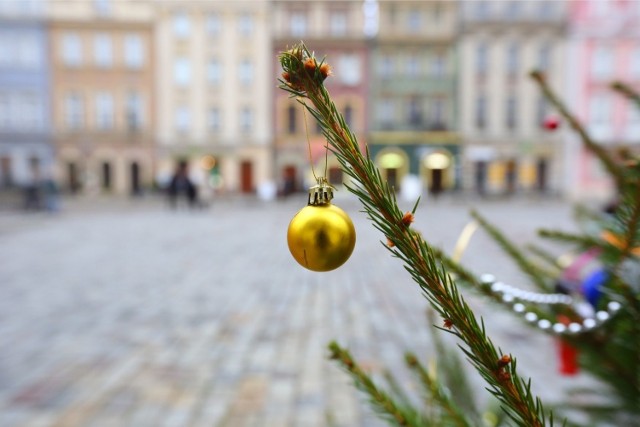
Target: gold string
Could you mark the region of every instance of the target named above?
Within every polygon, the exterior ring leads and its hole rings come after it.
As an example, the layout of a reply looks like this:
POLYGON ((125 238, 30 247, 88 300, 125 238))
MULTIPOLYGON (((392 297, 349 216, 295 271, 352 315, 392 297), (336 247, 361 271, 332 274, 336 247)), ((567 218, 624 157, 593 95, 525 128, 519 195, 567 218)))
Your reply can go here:
MULTIPOLYGON (((306 112, 306 106, 304 103, 302 107, 303 109, 303 116, 306 136, 308 148, 309 159, 312 173, 317 183, 318 180, 314 168, 313 163, 311 147, 309 135, 307 119, 306 112)), ((326 179, 327 175, 328 161, 328 147, 329 146, 325 145, 325 159, 324 178, 326 179)))
POLYGON ((479 224, 475 220, 468 223, 463 229, 455 245, 454 252, 453 250, 452 261, 459 262, 471 239, 473 235, 478 228, 479 224))

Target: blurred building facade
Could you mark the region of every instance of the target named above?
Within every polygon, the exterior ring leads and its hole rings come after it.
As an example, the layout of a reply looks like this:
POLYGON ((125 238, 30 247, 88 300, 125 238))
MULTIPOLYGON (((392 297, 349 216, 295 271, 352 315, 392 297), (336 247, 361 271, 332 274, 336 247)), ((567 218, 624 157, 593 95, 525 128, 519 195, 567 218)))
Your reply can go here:
POLYGON ((26 185, 49 174, 53 165, 54 153, 51 143, 49 112, 50 76, 44 3, 36 0, 12 1, 0 1, 0 190, 10 189, 26 185))
POLYGON ((562 92, 564 82, 566 13, 566 2, 541 0, 543 1, 460 1, 461 26, 459 46, 460 50, 459 87, 460 122, 465 148, 463 167, 465 188, 474 190, 482 194, 511 193, 517 190, 561 191, 563 160, 560 133, 549 132, 541 125, 549 113, 548 106, 540 92, 527 74, 536 68, 544 71, 552 87, 562 92))
MULTIPOLYGON (((273 76, 279 76, 281 69, 277 59, 278 54, 302 40, 315 52, 316 57, 320 59, 326 56, 334 74, 325 81, 325 85, 332 95, 334 102, 360 143, 364 145, 368 126, 368 110, 369 50, 364 28, 363 2, 343 1, 326 2, 321 0, 301 2, 275 0, 271 2, 273 20, 271 29, 273 41, 270 67, 273 76)), ((278 89, 273 94, 272 106, 274 111, 274 141, 275 177, 285 193, 300 189, 305 185, 313 184, 313 176, 309 174, 311 164, 319 177, 324 173, 326 149, 326 142, 318 125, 310 114, 305 114, 301 105, 286 92, 278 89)), ((327 160, 328 178, 333 185, 340 185, 344 180, 335 156, 329 155, 327 160)))
POLYGON ((150 3, 131 0, 111 1, 80 0, 72 2, 49 2, 50 53, 52 84, 52 116, 55 134, 54 139, 57 152, 58 176, 63 187, 73 191, 126 193, 137 194, 152 184, 155 154, 154 146, 155 113, 153 11, 150 3))
POLYGON ((156 85, 159 99, 158 122, 158 151, 159 159, 158 178, 161 183, 166 182, 177 160, 183 159, 190 163, 192 176, 206 197, 216 189, 249 194, 271 179, 271 117, 270 100, 274 83, 271 63, 269 2, 265 0, 241 1, 232 2, 210 1, 164 1, 156 3, 157 80, 156 85))
POLYGON ((457 58, 456 50, 457 34, 457 2, 433 1, 382 0, 378 2, 379 14, 379 28, 376 37, 372 39, 371 86, 370 92, 371 116, 370 151, 384 178, 397 190, 401 189, 402 182, 408 174, 420 178, 421 187, 434 194, 459 187, 461 180, 461 150, 458 132, 458 113, 456 92, 457 58))
MULTIPOLYGON (((640 2, 627 0, 615 1, 601 1, 587 0, 570 3, 568 46, 568 65, 566 73, 567 86, 564 95, 571 109, 583 123, 587 123, 587 130, 594 141, 602 144, 615 158, 620 158, 624 150, 636 155, 640 155, 640 108, 621 95, 611 90, 610 85, 613 81, 622 81, 640 91, 640 2)), ((594 198, 603 199, 611 197, 612 184, 598 159, 585 150, 577 136, 567 131, 565 143, 568 161, 565 168, 567 195, 573 199, 594 198)))

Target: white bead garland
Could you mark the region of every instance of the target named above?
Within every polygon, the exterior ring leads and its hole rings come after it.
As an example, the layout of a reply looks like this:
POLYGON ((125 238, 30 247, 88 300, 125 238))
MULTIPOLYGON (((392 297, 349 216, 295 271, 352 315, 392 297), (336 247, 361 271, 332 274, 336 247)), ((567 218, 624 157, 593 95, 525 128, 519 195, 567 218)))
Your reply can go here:
POLYGON ((505 304, 511 304, 514 312, 523 314, 524 319, 528 322, 536 325, 539 329, 552 332, 557 335, 570 334, 577 334, 589 332, 598 326, 602 325, 611 319, 613 315, 621 309, 622 305, 616 301, 610 301, 607 305, 607 311, 601 310, 594 313, 591 306, 585 308, 581 302, 576 302, 574 309, 584 318, 581 323, 572 322, 567 325, 558 322, 554 323, 547 319, 540 319, 536 312, 526 311, 526 306, 519 301, 531 303, 554 305, 558 304, 571 305, 575 302, 571 296, 563 294, 546 294, 522 290, 499 281, 491 274, 482 274, 479 281, 497 295, 505 304))

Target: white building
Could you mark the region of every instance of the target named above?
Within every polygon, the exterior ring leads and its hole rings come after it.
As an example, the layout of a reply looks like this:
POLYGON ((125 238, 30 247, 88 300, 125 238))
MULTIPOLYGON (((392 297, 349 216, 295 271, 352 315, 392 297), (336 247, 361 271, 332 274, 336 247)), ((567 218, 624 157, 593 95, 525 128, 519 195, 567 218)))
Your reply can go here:
POLYGON ((159 164, 158 180, 162 183, 168 179, 178 160, 188 160, 192 174, 205 194, 215 187, 221 191, 250 193, 271 180, 271 113, 269 100, 276 82, 272 69, 268 9, 268 1, 200 1, 157 1, 156 21, 158 120, 157 132, 159 164))
POLYGON ((557 90, 563 88, 565 45, 563 38, 566 18, 566 3, 561 1, 460 1, 461 20, 459 82, 460 127, 465 145, 463 187, 482 193, 508 193, 518 190, 560 191, 562 183, 562 152, 560 132, 549 132, 542 127, 542 122, 551 112, 540 91, 529 76, 530 70, 539 69, 546 73, 551 84, 557 90))

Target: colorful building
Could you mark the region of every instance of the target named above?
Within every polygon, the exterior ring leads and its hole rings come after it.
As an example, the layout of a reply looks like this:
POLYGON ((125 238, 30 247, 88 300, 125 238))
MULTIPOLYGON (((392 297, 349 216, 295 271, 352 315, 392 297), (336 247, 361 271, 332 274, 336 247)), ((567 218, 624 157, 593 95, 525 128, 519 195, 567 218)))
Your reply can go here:
POLYGON ((544 192, 558 192, 562 190, 563 151, 560 132, 549 132, 541 125, 551 112, 543 96, 528 74, 535 69, 543 71, 552 87, 559 92, 564 88, 566 3, 561 1, 488 1, 479 0, 460 2, 461 33, 459 43, 459 81, 460 128, 464 140, 463 183, 465 188, 482 194, 511 193, 517 190, 528 190, 544 192))
POLYGON ((397 190, 401 190, 405 178, 412 176, 419 179, 422 189, 435 194, 455 188, 460 184, 460 140, 457 132, 456 77, 457 63, 456 52, 457 16, 457 2, 431 1, 384 0, 379 2, 379 24, 376 37, 372 40, 371 83, 370 87, 371 107, 370 151, 384 178, 397 190))
POLYGON ((50 138, 49 103, 50 85, 48 47, 44 17, 44 3, 36 0, 26 0, 22 2, 0 2, 0 191, 27 185, 37 179, 44 178, 52 173, 54 153, 50 138))
MULTIPOLYGON (((338 108, 360 143, 364 145, 368 121, 368 45, 364 30, 365 26, 363 7, 363 2, 347 1, 320 1, 296 2, 275 0, 271 2, 273 47, 271 53, 273 67, 271 75, 279 76, 281 71, 276 55, 302 40, 318 58, 327 57, 334 74, 326 80, 325 84, 338 108)), ((314 182, 310 165, 314 166, 317 175, 323 175, 325 166, 326 142, 313 117, 304 113, 301 105, 286 92, 278 89, 273 96, 272 106, 274 113, 275 176, 284 192, 302 189, 314 182)), ((329 154, 327 164, 329 181, 334 185, 340 185, 343 181, 342 173, 335 158, 329 154)))
POLYGON ((267 0, 254 1, 165 1, 156 3, 157 13, 156 17, 158 116, 158 146, 159 166, 157 179, 160 185, 167 182, 178 161, 186 160, 190 163, 191 175, 199 186, 204 198, 218 191, 250 193, 271 182, 271 117, 270 100, 275 82, 271 72, 270 21, 267 0))
MULTIPOLYGON (((599 1, 586 0, 570 2, 567 68, 566 72, 567 90, 566 97, 572 110, 582 122, 587 125, 587 130, 593 139, 604 146, 617 159, 625 152, 640 155, 640 108, 610 88, 611 82, 619 80, 640 91, 640 2, 631 0, 599 1)), ((603 200, 614 198, 612 183, 598 159, 585 149, 575 134, 566 133, 567 157, 565 184, 567 195, 573 199, 593 198, 603 200)))
POLYGON ((50 2, 49 11, 52 117, 55 134, 54 141, 57 153, 58 176, 63 187, 73 192, 82 191, 90 193, 106 192, 121 194, 138 194, 153 185, 155 112, 153 10, 149 3, 132 0, 106 1, 79 0, 72 2, 50 2))

